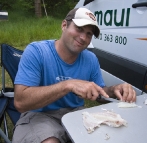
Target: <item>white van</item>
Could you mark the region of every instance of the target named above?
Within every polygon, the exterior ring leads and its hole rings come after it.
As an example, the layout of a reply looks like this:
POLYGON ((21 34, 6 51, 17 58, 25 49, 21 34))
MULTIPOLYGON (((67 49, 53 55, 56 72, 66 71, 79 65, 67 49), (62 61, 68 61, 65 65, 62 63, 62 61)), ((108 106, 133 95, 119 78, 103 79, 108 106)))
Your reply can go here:
POLYGON ((107 86, 120 83, 125 81, 133 85, 138 95, 142 94, 143 92, 147 92, 147 0, 80 0, 76 6, 77 7, 85 7, 89 9, 94 13, 97 18, 98 24, 99 24, 100 32, 99 38, 95 39, 94 36, 90 45, 89 44, 89 49, 96 54, 99 60, 104 80, 107 86))

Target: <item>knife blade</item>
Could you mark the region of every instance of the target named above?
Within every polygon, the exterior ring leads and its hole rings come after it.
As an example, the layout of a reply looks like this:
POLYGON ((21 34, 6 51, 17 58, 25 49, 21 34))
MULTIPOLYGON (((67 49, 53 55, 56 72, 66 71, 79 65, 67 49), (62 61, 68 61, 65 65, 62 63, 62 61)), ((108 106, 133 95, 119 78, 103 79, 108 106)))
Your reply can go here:
POLYGON ((113 102, 117 102, 117 103, 121 101, 113 98, 108 97, 110 98, 107 98, 100 94, 97 98, 96 101, 98 101, 102 99, 106 100, 107 101, 113 102))

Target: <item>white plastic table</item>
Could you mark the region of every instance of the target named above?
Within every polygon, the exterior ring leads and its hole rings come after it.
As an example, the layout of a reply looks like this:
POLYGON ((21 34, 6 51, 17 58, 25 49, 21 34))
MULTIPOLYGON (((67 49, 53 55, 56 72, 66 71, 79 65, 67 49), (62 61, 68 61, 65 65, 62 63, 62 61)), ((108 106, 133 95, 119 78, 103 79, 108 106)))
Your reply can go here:
POLYGON ((70 137, 73 143, 147 143, 147 105, 144 104, 144 102, 147 98, 147 94, 142 94, 144 95, 137 96, 137 99, 136 104, 142 107, 126 108, 118 108, 117 103, 110 103, 81 110, 70 113, 67 114, 62 117, 62 123, 70 137), (109 110, 113 110, 116 113, 120 114, 122 118, 126 120, 128 123, 128 127, 122 126, 118 128, 110 127, 106 125, 101 125, 101 127, 100 128, 96 128, 94 132, 88 134, 86 129, 83 124, 82 117, 82 112, 86 111, 90 113, 100 111, 102 111, 102 108, 109 110), (107 141, 106 139, 106 134, 110 137, 107 141))

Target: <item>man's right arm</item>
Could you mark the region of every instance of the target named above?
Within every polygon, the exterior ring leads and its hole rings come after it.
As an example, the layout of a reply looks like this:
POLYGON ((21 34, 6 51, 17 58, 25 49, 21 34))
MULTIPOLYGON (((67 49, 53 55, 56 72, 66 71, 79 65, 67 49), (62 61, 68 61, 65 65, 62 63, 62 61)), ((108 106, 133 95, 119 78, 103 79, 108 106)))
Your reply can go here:
POLYGON ((59 83, 47 86, 30 87, 28 86, 20 85, 16 84, 15 87, 15 91, 14 102, 15 106, 19 112, 23 112, 36 109, 41 108, 47 105, 52 103, 62 97, 66 95, 67 93, 72 92, 74 93, 81 98, 85 99, 96 100, 100 93, 101 94, 106 97, 108 97, 108 96, 104 90, 99 86, 94 83, 95 82, 90 82, 82 80, 77 80, 71 79, 73 80, 68 80, 60 82, 59 83))
POLYGON ((16 84, 15 87, 14 105, 19 112, 23 112, 27 111, 41 108, 57 100, 65 95, 69 92, 70 92, 70 88, 68 84, 68 82, 64 81, 62 82, 60 82, 60 83, 48 86, 44 86, 32 87, 21 85, 16 84))

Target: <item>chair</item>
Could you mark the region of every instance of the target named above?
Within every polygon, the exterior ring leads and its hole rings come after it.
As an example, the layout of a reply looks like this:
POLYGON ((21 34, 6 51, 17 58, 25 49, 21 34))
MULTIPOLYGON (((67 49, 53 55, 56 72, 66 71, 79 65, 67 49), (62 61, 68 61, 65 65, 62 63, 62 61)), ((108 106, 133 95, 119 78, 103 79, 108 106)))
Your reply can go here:
POLYGON ((19 50, 11 46, 6 44, 2 44, 1 47, 1 58, 2 76, 2 87, 0 95, 0 126, 3 120, 4 124, 4 132, 0 127, 0 136, 4 139, 6 143, 11 143, 11 141, 9 139, 7 125, 6 114, 6 112, 14 125, 15 125, 18 120, 20 116, 20 113, 15 109, 14 104, 14 87, 10 88, 6 86, 5 79, 6 79, 5 74, 5 70, 8 73, 12 81, 12 83, 14 83, 15 77, 18 69, 18 65, 22 54, 24 52, 21 50, 19 50))

